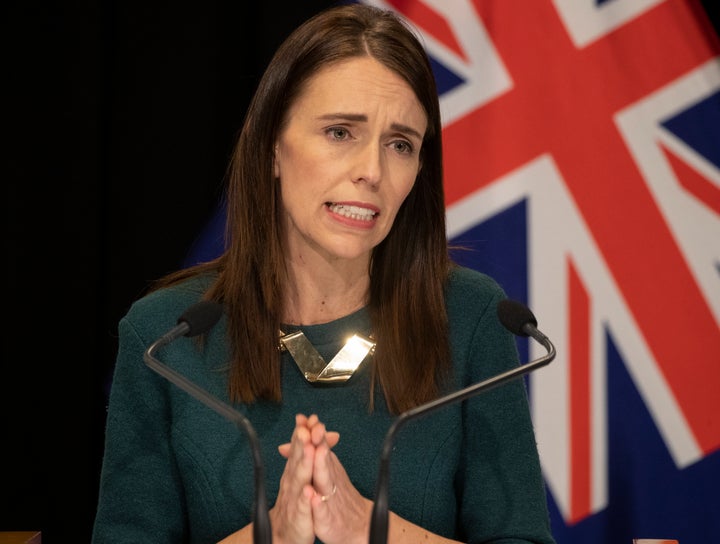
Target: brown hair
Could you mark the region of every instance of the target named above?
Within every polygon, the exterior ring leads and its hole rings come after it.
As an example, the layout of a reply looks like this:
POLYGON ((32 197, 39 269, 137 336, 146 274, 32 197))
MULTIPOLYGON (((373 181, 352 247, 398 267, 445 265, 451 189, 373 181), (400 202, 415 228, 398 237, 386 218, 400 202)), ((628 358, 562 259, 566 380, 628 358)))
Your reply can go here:
POLYGON ((298 27, 277 50, 260 82, 249 109, 230 164, 227 197, 226 251, 217 259, 169 275, 156 285, 162 287, 208 272, 218 274, 206 296, 225 304, 231 353, 229 392, 232 401, 252 402, 260 398, 281 400, 280 356, 277 347, 283 301, 285 266, 280 190, 273 176, 273 151, 288 111, 310 77, 329 64, 360 56, 371 56, 406 80, 426 112, 428 123, 421 150, 421 169, 386 238, 373 251, 370 268, 370 289, 368 306, 377 347, 373 361, 373 384, 380 383, 390 411, 398 413, 436 397, 451 369, 444 287, 450 265, 446 235, 442 170, 441 125, 437 91, 427 55, 412 29, 392 12, 357 3, 324 10, 298 27))

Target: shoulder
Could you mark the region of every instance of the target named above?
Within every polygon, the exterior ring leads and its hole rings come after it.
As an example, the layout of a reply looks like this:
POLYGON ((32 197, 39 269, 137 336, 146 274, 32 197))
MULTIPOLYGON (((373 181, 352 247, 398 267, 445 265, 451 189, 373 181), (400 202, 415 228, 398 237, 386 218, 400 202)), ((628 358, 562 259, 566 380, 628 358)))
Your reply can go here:
POLYGON ((497 317, 497 308, 498 302, 506 297, 505 292, 498 282, 489 275, 467 268, 458 266, 453 269, 448 277, 445 293, 445 303, 447 311, 451 337, 451 344, 456 347, 465 346, 480 339, 496 341, 498 337, 506 334, 497 317))
POLYGON ((468 268, 456 267, 449 276, 446 288, 446 303, 451 347, 457 371, 462 379, 467 379, 476 372, 488 375, 495 371, 504 370, 517 356, 511 351, 514 344, 512 336, 501 324, 497 316, 497 303, 507 296, 499 283, 490 276, 468 268))
POLYGON ((122 320, 131 326, 139 332, 143 331, 151 336, 158 336, 177 324, 178 318, 191 306, 200 300, 208 288, 211 280, 209 277, 193 277, 178 284, 151 292, 138 299, 133 303, 122 320))
POLYGON ((487 274, 462 266, 456 266, 450 271, 446 287, 446 302, 450 316, 457 311, 463 311, 470 306, 477 308, 488 308, 491 304, 493 312, 496 302, 506 297, 504 290, 496 280, 487 274))

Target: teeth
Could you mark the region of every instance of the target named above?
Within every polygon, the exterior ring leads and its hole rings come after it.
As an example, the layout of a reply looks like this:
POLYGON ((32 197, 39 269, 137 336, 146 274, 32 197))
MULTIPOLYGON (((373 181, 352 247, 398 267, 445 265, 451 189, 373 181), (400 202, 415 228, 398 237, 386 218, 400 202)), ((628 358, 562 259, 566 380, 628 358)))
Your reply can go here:
POLYGON ((332 212, 352 219, 369 221, 375 216, 375 212, 368 209, 356 206, 349 206, 337 204, 329 204, 329 207, 332 212))

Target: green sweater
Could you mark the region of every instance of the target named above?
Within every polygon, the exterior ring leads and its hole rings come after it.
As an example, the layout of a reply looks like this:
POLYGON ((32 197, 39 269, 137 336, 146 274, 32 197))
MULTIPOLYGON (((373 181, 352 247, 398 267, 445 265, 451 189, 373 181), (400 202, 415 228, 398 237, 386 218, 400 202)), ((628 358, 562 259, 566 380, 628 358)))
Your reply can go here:
MULTIPOLYGON (((213 543, 251 522, 254 466, 244 431, 150 369, 142 360, 148 345, 174 326, 185 309, 198 300, 204 284, 193 280, 185 285, 153 293, 137 301, 119 324, 119 351, 110 395, 98 506, 93 535, 93 543, 213 543)), ((523 542, 552 543, 543 481, 523 381, 519 379, 405 424, 397 433, 390 465, 390 510, 433 532, 466 542, 523 542)), ((282 361, 283 403, 262 402, 234 406, 251 420, 261 442, 269 504, 273 506, 285 462, 276 447, 290 440, 296 413, 317 414, 330 430, 340 432, 340 442, 333 448, 355 486, 366 497, 373 499, 382 443, 394 416, 388 414, 381 393, 376 394, 374 411, 368 412, 369 369, 366 361, 343 386, 317 386, 306 382, 287 352, 282 361)), ((515 340, 498 322, 495 303, 505 295, 493 279, 461 267, 452 273, 446 296, 456 388, 464 387, 519 364, 515 340)), ((158 352, 156 357, 228 404, 226 384, 227 346, 225 340, 226 322, 224 317, 211 332, 206 347, 201 353, 193 340, 183 337, 158 352)), ((370 334, 369 314, 364 309, 331 323, 301 328, 328 362, 340 348, 345 330, 370 334)))

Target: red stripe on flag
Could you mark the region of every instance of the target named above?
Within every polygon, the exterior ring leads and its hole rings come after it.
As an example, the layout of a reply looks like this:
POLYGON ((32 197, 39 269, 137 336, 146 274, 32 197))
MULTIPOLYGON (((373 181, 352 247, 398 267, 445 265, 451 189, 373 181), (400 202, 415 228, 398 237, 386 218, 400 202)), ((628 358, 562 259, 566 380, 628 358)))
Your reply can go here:
POLYGON ((661 148, 676 175, 679 182, 687 191, 700 201, 705 204, 716 213, 720 216, 720 190, 710 181, 688 166, 684 161, 679 159, 672 152, 661 145, 661 148))
POLYGON ((583 519, 592 513, 591 506, 591 413, 592 397, 590 363, 590 298, 572 262, 568 261, 569 316, 568 345, 569 358, 568 373, 570 397, 569 408, 570 430, 570 503, 569 522, 574 523, 583 519))

